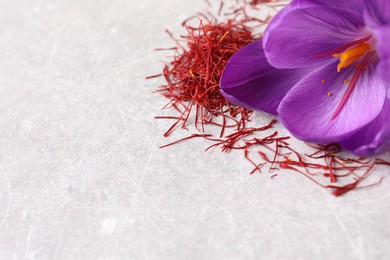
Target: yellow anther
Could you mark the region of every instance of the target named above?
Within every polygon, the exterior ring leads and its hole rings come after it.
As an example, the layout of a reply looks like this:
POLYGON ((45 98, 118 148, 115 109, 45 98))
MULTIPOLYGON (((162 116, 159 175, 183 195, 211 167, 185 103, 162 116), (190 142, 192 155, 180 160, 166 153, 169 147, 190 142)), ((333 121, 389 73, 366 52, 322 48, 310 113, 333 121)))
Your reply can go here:
POLYGON ((369 44, 365 43, 360 43, 354 47, 347 50, 341 53, 337 54, 333 54, 333 57, 338 58, 340 59, 340 63, 339 63, 337 68, 338 72, 340 72, 342 68, 346 68, 353 63, 359 59, 363 56, 364 56, 367 51, 371 50, 371 46, 369 44))

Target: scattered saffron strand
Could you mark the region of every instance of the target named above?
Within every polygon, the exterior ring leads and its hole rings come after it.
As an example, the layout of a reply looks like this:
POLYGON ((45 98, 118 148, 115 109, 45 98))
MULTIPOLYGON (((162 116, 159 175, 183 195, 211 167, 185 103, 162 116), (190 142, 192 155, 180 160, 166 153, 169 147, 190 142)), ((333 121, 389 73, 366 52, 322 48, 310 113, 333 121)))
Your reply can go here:
POLYGON ((340 187, 336 186, 332 186, 330 185, 325 187, 327 188, 331 188, 335 190, 331 194, 337 197, 343 195, 348 192, 353 190, 356 189, 359 182, 358 180, 357 180, 353 182, 353 183, 345 185, 340 187))
POLYGON ((245 159, 251 163, 254 167, 254 169, 248 174, 252 174, 256 172, 257 171, 259 171, 259 173, 262 173, 261 168, 264 164, 264 163, 257 164, 250 159, 248 153, 249 155, 249 151, 246 148, 244 151, 244 155, 245 159))
POLYGON ((279 1, 277 0, 251 0, 250 3, 250 5, 256 6, 256 5, 264 3, 274 3, 279 1))
POLYGON ((336 176, 334 175, 333 168, 333 162, 334 158, 332 157, 330 158, 329 167, 329 172, 330 180, 332 183, 336 183, 336 176))
POLYGON ((192 135, 178 140, 173 142, 159 147, 160 148, 164 148, 177 144, 177 143, 185 141, 190 139, 202 137, 203 138, 210 137, 213 135, 209 134, 192 134, 192 135))
MULTIPOLYGON (((331 193, 335 196, 340 196, 350 191, 354 190, 358 188, 358 184, 368 176, 375 166, 376 165, 375 163, 371 165, 370 166, 366 171, 361 177, 355 179, 355 181, 351 183, 340 187, 339 186, 329 185, 323 187, 325 188, 331 188, 335 190, 331 193)), ((372 186, 372 184, 367 186, 359 187, 360 188, 368 187, 372 186)), ((383 181, 382 180, 382 178, 381 178, 379 182, 383 181)))
POLYGON ((164 74, 161 73, 159 74, 153 75, 145 77, 145 79, 148 79, 146 80, 150 79, 160 77, 164 74))
POLYGON ((357 69, 354 74, 345 93, 337 107, 330 120, 334 120, 338 115, 342 109, 348 99, 354 88, 362 72, 366 67, 366 66, 370 59, 374 54, 376 52, 372 51, 368 53, 367 53, 363 59, 361 64, 359 64, 357 69))

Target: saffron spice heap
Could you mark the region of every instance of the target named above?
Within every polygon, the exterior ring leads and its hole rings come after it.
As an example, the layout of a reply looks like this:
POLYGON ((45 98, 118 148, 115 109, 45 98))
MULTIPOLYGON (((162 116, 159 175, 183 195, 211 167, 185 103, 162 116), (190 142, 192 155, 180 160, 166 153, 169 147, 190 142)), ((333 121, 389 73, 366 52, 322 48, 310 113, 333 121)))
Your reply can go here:
POLYGON ((182 24, 187 34, 176 39, 170 31, 166 31, 175 42, 175 47, 166 49, 158 49, 159 51, 166 50, 174 52, 171 60, 164 65, 162 73, 146 79, 163 76, 166 83, 156 90, 170 101, 164 108, 174 111, 177 115, 171 116, 156 116, 157 119, 175 120, 164 134, 167 138, 172 132, 178 129, 188 129, 192 132, 189 136, 162 146, 161 149, 194 138, 204 138, 212 143, 206 150, 218 147, 224 152, 241 150, 245 158, 253 167, 251 174, 267 172, 272 173, 271 178, 277 177, 277 171, 286 170, 299 173, 323 188, 332 189, 333 196, 340 196, 352 190, 368 187, 380 183, 382 178, 378 179, 374 183, 362 184, 377 165, 390 166, 389 162, 379 159, 348 158, 341 155, 339 146, 335 145, 319 146, 307 145, 313 152, 309 154, 302 154, 291 147, 289 143, 290 136, 280 136, 273 126, 277 123, 275 119, 263 126, 248 127, 253 111, 230 103, 220 94, 219 82, 223 70, 230 57, 237 51, 260 37, 253 33, 253 29, 265 25, 270 19, 270 15, 264 20, 249 16, 250 11, 258 11, 266 3, 272 3, 271 8, 276 8, 282 5, 280 0, 264 1, 238 1, 227 8, 228 12, 224 15, 225 1, 221 1, 218 13, 218 18, 224 18, 221 23, 208 11, 186 20, 182 24), (219 128, 219 137, 208 132, 208 127, 219 128), (196 26, 189 24, 194 22, 196 26))
POLYGON ((220 76, 225 65, 228 60, 236 51, 254 40, 251 30, 249 27, 242 23, 231 20, 220 23, 213 23, 211 18, 203 16, 198 27, 194 27, 187 25, 188 21, 183 24, 188 34, 182 37, 186 42, 187 46, 183 47, 181 41, 177 40, 170 34, 177 44, 173 49, 175 53, 171 62, 163 68, 163 75, 167 83, 161 86, 157 91, 170 100, 168 108, 174 108, 180 115, 175 118, 176 122, 172 126, 163 136, 168 136, 179 123, 182 128, 186 128, 187 122, 193 113, 195 117, 194 122, 196 129, 204 131, 205 124, 219 125, 221 128, 221 137, 226 127, 235 127, 239 129, 245 128, 245 123, 249 118, 252 112, 251 111, 229 103, 219 92, 219 82, 220 76), (235 125, 229 125, 225 122, 234 120, 235 125), (217 122, 215 118, 223 118, 217 122))
MULTIPOLYGON (((243 129, 252 114, 251 110, 229 103, 220 93, 219 81, 223 70, 227 62, 233 54, 243 47, 259 38, 261 34, 254 34, 253 31, 269 22, 270 16, 263 19, 259 19, 248 14, 249 8, 257 13, 259 9, 247 5, 246 1, 242 1, 242 5, 235 4, 227 5, 224 0, 219 2, 218 17, 223 18, 224 22, 218 22, 217 18, 208 11, 186 19, 182 24, 187 33, 176 39, 171 32, 165 30, 174 41, 176 46, 167 49, 161 48, 156 51, 174 51, 172 59, 164 66, 162 74, 147 77, 147 79, 157 77, 162 75, 167 83, 158 88, 157 92, 170 100, 165 109, 174 109, 179 115, 174 117, 155 117, 159 119, 170 119, 175 120, 169 129, 164 133, 165 138, 180 125, 182 129, 187 129, 188 123, 193 123, 196 129, 205 132, 205 125, 212 125, 220 127, 220 137, 224 136, 225 128, 243 129)), ((274 9, 278 6, 269 6, 274 9)), ((200 137, 197 134, 191 137, 200 137)), ((210 2, 205 2, 211 7, 210 2)))

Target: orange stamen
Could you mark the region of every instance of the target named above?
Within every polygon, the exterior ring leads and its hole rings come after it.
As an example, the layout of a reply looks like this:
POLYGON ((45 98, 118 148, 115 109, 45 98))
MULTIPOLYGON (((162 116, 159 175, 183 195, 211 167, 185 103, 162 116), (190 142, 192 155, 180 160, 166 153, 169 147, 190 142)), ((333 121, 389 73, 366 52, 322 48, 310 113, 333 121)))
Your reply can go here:
POLYGON ((365 43, 359 43, 358 45, 352 48, 348 49, 341 53, 337 54, 333 54, 333 57, 338 58, 340 58, 340 63, 338 64, 337 71, 340 72, 342 68, 346 68, 353 63, 359 59, 363 56, 364 56, 367 51, 371 50, 371 46, 369 44, 365 43))

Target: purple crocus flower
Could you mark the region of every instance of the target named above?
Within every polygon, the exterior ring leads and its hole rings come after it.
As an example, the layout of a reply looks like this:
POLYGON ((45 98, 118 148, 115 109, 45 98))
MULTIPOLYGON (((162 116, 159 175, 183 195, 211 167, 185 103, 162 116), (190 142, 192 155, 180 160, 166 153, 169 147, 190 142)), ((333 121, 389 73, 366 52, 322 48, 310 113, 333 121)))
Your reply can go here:
POLYGON ((294 0, 277 14, 268 26, 262 40, 251 43, 237 52, 228 62, 221 78, 221 93, 232 103, 277 115, 282 124, 295 136, 305 141, 322 144, 337 143, 343 148, 356 154, 364 156, 382 153, 390 149, 390 0, 294 0))

